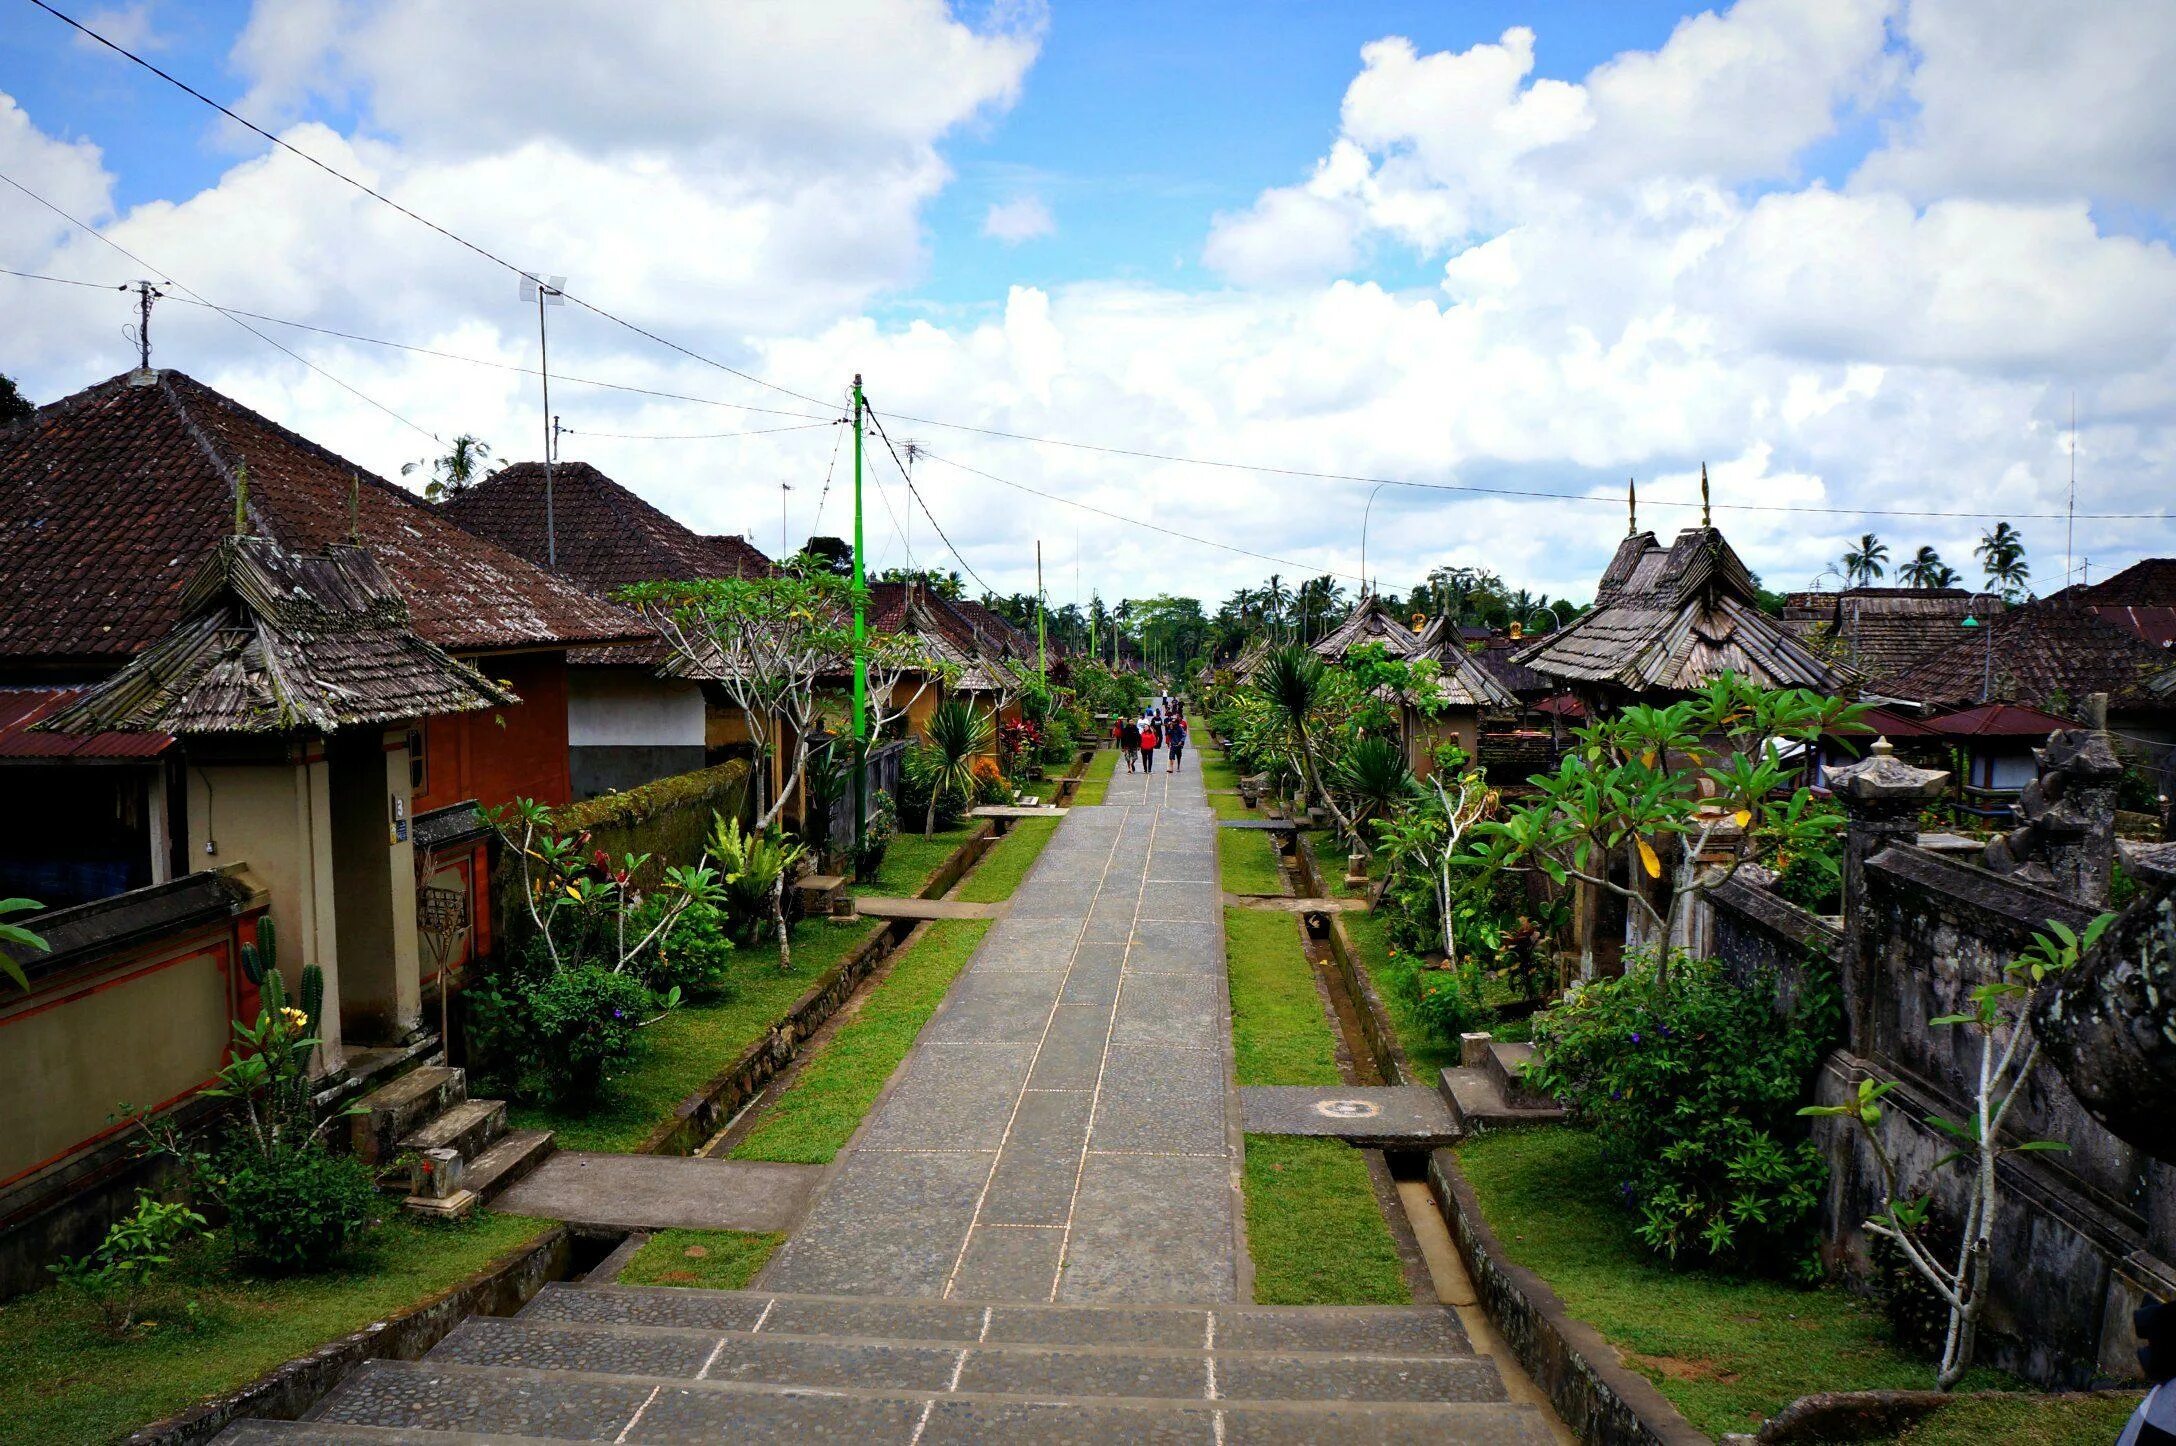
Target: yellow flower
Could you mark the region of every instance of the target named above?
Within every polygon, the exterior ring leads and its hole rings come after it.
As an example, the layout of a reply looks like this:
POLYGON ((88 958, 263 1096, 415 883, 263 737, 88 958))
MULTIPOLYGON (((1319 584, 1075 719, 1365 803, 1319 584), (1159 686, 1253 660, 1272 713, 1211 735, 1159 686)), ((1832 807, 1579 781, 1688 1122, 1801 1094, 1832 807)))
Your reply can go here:
POLYGON ((292 1006, 283 1006, 281 1013, 283 1019, 290 1025, 298 1029, 308 1025, 308 1015, 299 1008, 292 1006))

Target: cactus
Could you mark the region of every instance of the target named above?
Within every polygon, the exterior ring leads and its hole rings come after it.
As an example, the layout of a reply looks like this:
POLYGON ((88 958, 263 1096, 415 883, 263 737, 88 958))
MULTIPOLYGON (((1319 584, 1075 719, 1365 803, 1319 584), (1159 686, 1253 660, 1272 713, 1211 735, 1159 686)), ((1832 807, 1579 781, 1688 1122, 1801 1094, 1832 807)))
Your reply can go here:
POLYGON ((273 920, 268 916, 261 919, 257 927, 255 943, 245 942, 240 949, 244 971, 253 985, 263 986, 267 978, 277 976, 277 958, 276 935, 273 920))
POLYGON ((308 1026, 312 1033, 320 1033, 320 1014, 324 1004, 325 984, 324 974, 320 966, 313 964, 303 966, 300 976, 300 1007, 307 1018, 308 1026))

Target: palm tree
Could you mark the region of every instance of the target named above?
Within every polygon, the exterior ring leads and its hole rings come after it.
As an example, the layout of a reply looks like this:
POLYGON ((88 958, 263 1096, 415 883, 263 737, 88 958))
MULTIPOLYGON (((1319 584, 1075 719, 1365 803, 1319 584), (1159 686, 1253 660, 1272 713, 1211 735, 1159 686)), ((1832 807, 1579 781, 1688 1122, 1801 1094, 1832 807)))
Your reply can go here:
POLYGON ((1948 586, 1957 576, 1941 559, 1936 548, 1922 544, 1909 561, 1900 566, 1898 573, 1899 580, 1914 588, 1934 588, 1948 586))
POLYGON ((1888 549, 1874 533, 1862 534, 1856 547, 1848 549, 1842 559, 1848 585, 1867 586, 1885 575, 1888 549))
POLYGON ((2021 534, 2006 521, 1999 521, 1994 529, 1984 535, 1973 553, 1981 560, 1989 584, 2006 598, 2013 598, 2023 591, 2030 572, 2025 556, 2025 544, 2021 534))
POLYGON ((936 765, 931 782, 931 799, 925 819, 924 838, 932 835, 939 801, 946 793, 955 791, 972 800, 975 781, 973 762, 988 749, 993 732, 989 717, 978 714, 961 698, 948 698, 934 709, 925 726, 925 740, 936 756, 936 765))
POLYGON ((1323 787, 1313 730, 1315 713, 1322 697, 1326 682, 1323 662, 1303 647, 1287 644, 1268 655, 1251 686, 1276 718, 1301 772, 1303 788, 1309 798, 1321 797, 1346 837, 1356 837, 1355 830, 1329 790, 1323 787))
POLYGON ((1260 592, 1260 601, 1264 608, 1264 619, 1272 631, 1281 633, 1286 604, 1292 599, 1291 591, 1284 586, 1280 574, 1271 574, 1260 592))
MULTIPOLYGON (((1335 787, 1352 807, 1355 826, 1387 816, 1396 806, 1415 797, 1414 781, 1402 748, 1388 737, 1368 736, 1356 740, 1335 768, 1335 787)), ((1359 839, 1363 851, 1369 848, 1363 835, 1359 839)))
POLYGON ((442 456, 405 463, 400 471, 405 476, 427 468, 432 478, 425 489, 426 500, 436 502, 458 496, 498 470, 501 464, 489 463, 492 452, 490 445, 475 435, 465 433, 456 437, 442 456))

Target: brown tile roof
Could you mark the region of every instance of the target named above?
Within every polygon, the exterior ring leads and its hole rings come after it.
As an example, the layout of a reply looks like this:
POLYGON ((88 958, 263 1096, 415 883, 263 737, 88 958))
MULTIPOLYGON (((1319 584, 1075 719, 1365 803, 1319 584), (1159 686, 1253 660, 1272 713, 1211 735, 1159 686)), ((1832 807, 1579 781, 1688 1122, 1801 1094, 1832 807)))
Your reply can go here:
MULTIPOLYGON (((769 575, 772 562, 742 538, 708 536, 694 532, 587 462, 554 463, 551 516, 557 575, 605 598, 622 588, 643 582, 769 575)), ((459 527, 543 568, 552 552, 547 542, 544 466, 538 461, 510 465, 438 508, 439 513, 459 527)))
POLYGON ((300 555, 263 536, 224 538, 205 556, 182 594, 182 622, 116 673, 40 722, 39 729, 64 734, 131 732, 167 735, 316 732, 511 705, 519 698, 410 631, 408 607, 366 548, 335 544, 316 555, 300 555))
POLYGON ((2090 607, 2102 620, 2131 631, 2147 641, 2166 648, 2176 649, 2176 558, 2148 558, 2096 584, 2073 588, 2056 596, 2073 598, 2090 607))
POLYGON ((1726 671, 1769 687, 1807 687, 1835 693, 1852 688, 1856 679, 1849 668, 1818 655, 1761 611, 1753 578, 1716 528, 1686 528, 1667 549, 1650 533, 1636 533, 1623 540, 1598 585, 1595 605, 1586 613, 1514 654, 1515 660, 1546 676, 1575 684, 1606 684, 1636 693, 1693 691, 1726 671))
POLYGON ((1877 690, 1937 649, 1954 643, 1961 620, 1970 615, 1986 621, 2005 607, 1998 596, 1948 588, 1855 588, 1837 592, 1805 592, 1788 595, 1783 615, 1783 628, 1815 652, 1834 657, 1856 669, 1877 690))
POLYGON ((156 758, 175 742, 171 734, 107 732, 65 735, 40 730, 36 725, 75 701, 85 690, 81 687, 0 688, 0 759, 44 761, 73 760, 139 760, 156 758))
POLYGON ((2093 692, 2106 692, 2117 706, 2152 706, 2158 701, 2147 688, 2148 681, 2172 666, 2167 652, 2060 596, 2027 603, 1962 638, 1957 645, 1938 650, 1887 684, 1884 691, 1925 704, 1952 704, 1984 700, 2019 703, 2056 712, 2079 707, 2093 692))
POLYGON ((456 651, 516 650, 625 639, 643 632, 639 620, 452 526, 412 495, 181 373, 153 373, 142 386, 128 373, 40 409, 34 419, 0 432, 0 661, 113 665, 158 641, 181 620, 181 592, 206 550, 233 531, 236 477, 246 463, 251 529, 300 553, 347 539, 351 485, 362 539, 408 602, 417 634, 456 651))

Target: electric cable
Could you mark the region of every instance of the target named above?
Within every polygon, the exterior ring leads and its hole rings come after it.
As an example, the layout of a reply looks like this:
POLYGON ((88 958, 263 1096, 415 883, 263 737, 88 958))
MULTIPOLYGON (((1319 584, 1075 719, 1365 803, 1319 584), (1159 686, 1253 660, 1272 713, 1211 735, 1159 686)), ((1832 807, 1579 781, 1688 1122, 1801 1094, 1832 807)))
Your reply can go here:
POLYGON ((954 545, 915 486, 874 409, 868 408, 868 415, 875 425, 895 468, 899 471, 910 495, 910 502, 919 503, 923 512, 947 549, 986 594, 994 595, 996 591, 972 566, 954 545))

